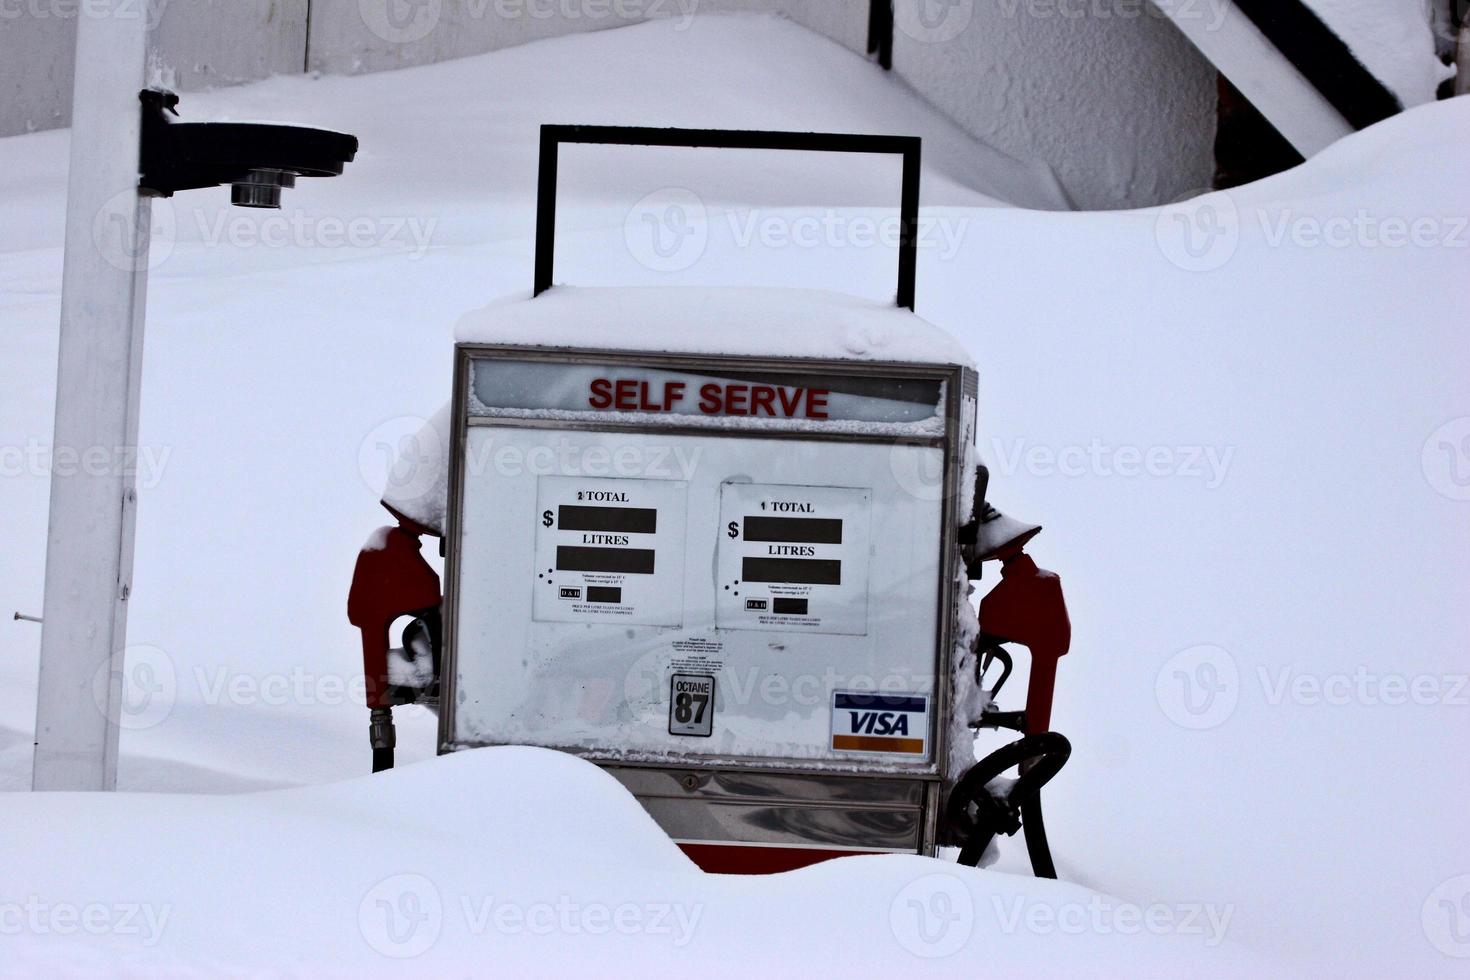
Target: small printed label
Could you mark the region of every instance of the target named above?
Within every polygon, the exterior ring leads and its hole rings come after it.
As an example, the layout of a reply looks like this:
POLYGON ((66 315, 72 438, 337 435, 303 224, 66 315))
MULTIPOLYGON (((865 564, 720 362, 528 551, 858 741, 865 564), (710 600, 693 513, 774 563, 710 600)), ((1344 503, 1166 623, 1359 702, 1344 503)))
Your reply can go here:
POLYGON ((671 735, 706 737, 711 736, 715 701, 715 679, 712 675, 672 674, 670 685, 670 701, 668 730, 671 735))
POLYGON ((867 692, 833 692, 831 749, 838 752, 889 753, 922 756, 926 755, 929 724, 928 713, 929 697, 921 694, 882 694, 867 692))

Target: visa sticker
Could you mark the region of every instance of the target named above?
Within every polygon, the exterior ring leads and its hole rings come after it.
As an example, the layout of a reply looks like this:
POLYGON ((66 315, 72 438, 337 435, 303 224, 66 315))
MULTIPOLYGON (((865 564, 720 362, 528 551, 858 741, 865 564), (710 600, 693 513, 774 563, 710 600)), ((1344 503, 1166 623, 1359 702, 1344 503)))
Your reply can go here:
POLYGON ((929 726, 929 696, 920 694, 881 694, 869 692, 838 692, 833 693, 832 712, 831 749, 838 752, 889 753, 922 756, 926 755, 929 726))

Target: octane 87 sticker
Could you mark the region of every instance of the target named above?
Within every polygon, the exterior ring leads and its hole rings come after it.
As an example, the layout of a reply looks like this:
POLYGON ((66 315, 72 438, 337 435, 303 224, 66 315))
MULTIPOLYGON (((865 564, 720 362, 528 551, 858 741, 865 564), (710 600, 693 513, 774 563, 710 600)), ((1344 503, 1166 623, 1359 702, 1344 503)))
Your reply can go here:
POLYGON ((707 737, 712 734, 715 679, 709 675, 673 674, 670 683, 670 707, 668 731, 672 735, 707 737))

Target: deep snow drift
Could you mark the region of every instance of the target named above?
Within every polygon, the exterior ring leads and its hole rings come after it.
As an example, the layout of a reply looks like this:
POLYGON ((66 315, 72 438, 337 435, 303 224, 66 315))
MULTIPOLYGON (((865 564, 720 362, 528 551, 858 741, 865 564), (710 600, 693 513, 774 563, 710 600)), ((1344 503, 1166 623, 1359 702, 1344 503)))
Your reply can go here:
MULTIPOLYGON (((1022 924, 997 937, 992 899, 1091 904, 1090 893, 986 873, 961 876, 977 910, 966 947, 928 961, 911 955, 888 920, 891 908, 941 907, 902 890, 945 868, 917 859, 866 859, 773 880, 701 879, 619 803, 599 797, 593 850, 525 796, 560 792, 516 765, 456 759, 342 786, 245 797, 6 798, 0 854, 0 903, 176 903, 157 947, 115 932, 94 942, 197 964, 298 962, 300 972, 386 968, 358 927, 361 904, 410 907, 369 889, 398 872, 428 875, 451 910, 422 969, 548 955, 549 973, 582 962, 685 969, 690 961, 666 943, 578 936, 471 943, 458 899, 660 903, 698 896, 700 969, 852 969, 1175 971, 1180 940, 1194 969, 1229 968, 1180 922, 1183 908, 1231 910, 1223 949, 1263 954, 1275 972, 1455 974, 1470 922, 1452 917, 1470 882, 1463 823, 1470 806, 1464 584, 1470 571, 1470 357, 1467 353, 1470 101, 1426 106, 1345 141, 1294 173, 1169 209, 1071 215, 992 206, 1053 204, 1047 176, 976 147, 868 63, 779 20, 709 17, 682 35, 663 23, 568 39, 428 68, 347 79, 286 79, 185 100, 185 118, 264 117, 330 125, 359 134, 364 151, 343 179, 301 183, 279 215, 229 211, 219 195, 193 191, 164 206, 151 283, 142 426, 144 456, 130 658, 163 686, 123 733, 123 787, 203 791, 321 783, 366 771, 365 712, 351 700, 360 654, 342 609, 355 552, 375 524, 386 457, 446 399, 455 318, 531 281, 536 124, 546 121, 816 128, 925 135, 927 246, 920 252, 919 314, 957 335, 981 367, 981 450, 1001 509, 1047 525, 1031 552, 1065 577, 1075 625, 1074 651, 1061 664, 1055 722, 1077 749, 1048 792, 1048 822, 1063 878, 1144 908, 1158 904, 1180 915, 1166 941, 1022 924), (493 832, 538 817, 550 826, 504 853, 493 832), (457 798, 429 806, 409 799, 419 790, 457 798)), ((892 218, 897 168, 826 161, 587 151, 565 159, 558 281, 596 285, 761 284, 892 295, 894 254, 858 237, 846 216, 892 218), (700 245, 663 264, 636 232, 673 200, 700 245)), ((67 134, 63 131, 0 140, 1 512, 10 515, 0 572, 0 780, 18 790, 27 782, 37 629, 7 611, 40 612, 67 134)), ((432 753, 429 719, 400 710, 400 760, 432 753)), ((67 951, 85 969, 81 944, 29 937, 27 957, 67 951)), ((570 762, 556 776, 591 799, 597 775, 570 762)), ((1022 870, 1010 841, 1000 868, 1022 870)))
POLYGON ((1239 973, 1253 963, 1223 943, 1232 910, 1223 906, 1143 907, 1068 884, 960 869, 915 857, 857 858, 767 878, 706 876, 692 864, 613 779, 587 763, 549 750, 513 748, 470 751, 375 777, 305 789, 229 797, 117 794, 80 805, 72 794, 19 795, 8 809, 5 826, 30 845, 6 858, 6 922, 31 926, 7 933, 4 970, 42 975, 57 969, 231 975, 365 976, 408 963, 412 975, 572 976, 668 976, 697 965, 701 976, 786 976, 857 964, 877 975, 948 975, 973 966, 1017 975, 1046 962, 1084 964, 1093 972, 1137 976, 1239 973), (141 824, 163 849, 137 847, 141 824))

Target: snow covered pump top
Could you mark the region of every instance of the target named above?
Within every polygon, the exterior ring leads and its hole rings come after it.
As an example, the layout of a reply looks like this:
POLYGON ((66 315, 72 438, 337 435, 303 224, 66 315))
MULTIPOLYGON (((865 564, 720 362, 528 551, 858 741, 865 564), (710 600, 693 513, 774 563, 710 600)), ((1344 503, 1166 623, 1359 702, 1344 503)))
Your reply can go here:
POLYGON ((962 863, 978 864, 995 836, 1023 829, 1036 873, 1053 877, 1038 793, 1067 760, 1070 744, 1048 728, 1057 660, 1069 650, 1070 628, 1059 580, 1023 552, 1040 528, 1004 517, 987 504, 988 473, 974 458, 977 373, 962 345, 913 314, 920 141, 911 137, 552 126, 542 127, 535 295, 498 301, 459 322, 452 399, 406 446, 382 501, 398 524, 376 530, 357 559, 347 616, 361 630, 375 772, 393 765, 393 706, 424 703, 439 713, 439 751, 519 743, 560 749, 593 761, 619 780, 699 865, 715 872, 775 872, 846 854, 959 851, 962 863), (897 154, 904 164, 897 306, 808 289, 552 287, 558 149, 563 142, 897 154), (1031 676, 1024 711, 1001 711, 994 702, 1013 670, 1007 643, 1029 648, 1031 676), (1023 737, 975 763, 975 728, 1013 729, 1023 737), (998 561, 1002 577, 973 614, 967 595, 984 562, 998 561), (423 535, 440 538, 446 587, 420 553, 423 535), (390 628, 405 618, 401 645, 390 648, 390 628))

